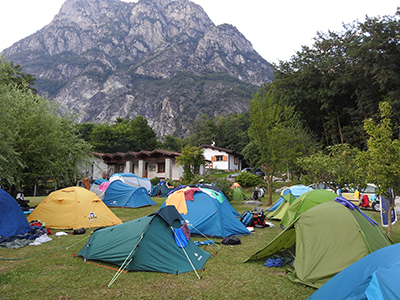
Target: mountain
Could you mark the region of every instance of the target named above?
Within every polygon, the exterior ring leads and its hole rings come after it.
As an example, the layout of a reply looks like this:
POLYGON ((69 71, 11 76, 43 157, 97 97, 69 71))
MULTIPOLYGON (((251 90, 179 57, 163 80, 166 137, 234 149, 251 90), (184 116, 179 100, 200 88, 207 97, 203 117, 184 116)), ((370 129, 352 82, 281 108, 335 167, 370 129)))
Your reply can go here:
POLYGON ((19 41, 4 51, 6 59, 22 66, 24 72, 32 74, 37 78, 35 87, 41 95, 59 102, 62 108, 68 108, 79 112, 78 121, 100 123, 113 121, 118 117, 127 119, 142 115, 160 137, 169 134, 182 137, 186 133, 190 121, 206 113, 209 117, 247 111, 253 93, 263 84, 272 80, 274 68, 254 50, 251 44, 234 26, 227 24, 216 26, 199 5, 187 0, 139 0, 136 4, 114 0, 66 0, 62 7, 51 23, 35 33, 19 41))

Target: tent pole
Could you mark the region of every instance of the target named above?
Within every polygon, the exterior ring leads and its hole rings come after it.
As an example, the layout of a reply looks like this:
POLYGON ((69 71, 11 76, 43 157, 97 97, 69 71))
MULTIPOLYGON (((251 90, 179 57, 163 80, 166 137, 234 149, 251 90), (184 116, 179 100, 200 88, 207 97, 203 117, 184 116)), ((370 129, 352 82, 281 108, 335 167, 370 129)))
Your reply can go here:
POLYGON ((185 254, 186 256, 186 257, 191 265, 192 268, 196 274, 198 278, 198 279, 202 279, 201 278, 198 274, 195 268, 187 254, 182 245, 178 237, 177 237, 173 227, 171 225, 171 230, 172 230, 176 238, 176 240, 178 240, 181 247, 181 248, 185 254))

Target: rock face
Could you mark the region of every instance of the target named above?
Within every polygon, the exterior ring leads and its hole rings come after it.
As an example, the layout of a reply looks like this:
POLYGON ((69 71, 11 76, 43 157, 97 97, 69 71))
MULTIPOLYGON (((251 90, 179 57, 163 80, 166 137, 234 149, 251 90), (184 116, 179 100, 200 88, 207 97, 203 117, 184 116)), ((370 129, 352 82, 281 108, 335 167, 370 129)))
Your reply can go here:
POLYGON ((6 59, 22 66, 24 72, 34 74, 37 79, 35 88, 43 95, 60 103, 61 107, 77 110, 79 122, 112 122, 118 117, 129 119, 142 114, 160 137, 170 134, 180 137, 185 136, 190 120, 206 114, 210 117, 246 111, 253 93, 263 84, 272 80, 273 67, 255 52, 251 44, 234 26, 226 24, 215 26, 200 6, 188 0, 141 0, 136 3, 129 3, 116 0, 67 0, 51 23, 27 38, 23 39, 4 51, 6 59))

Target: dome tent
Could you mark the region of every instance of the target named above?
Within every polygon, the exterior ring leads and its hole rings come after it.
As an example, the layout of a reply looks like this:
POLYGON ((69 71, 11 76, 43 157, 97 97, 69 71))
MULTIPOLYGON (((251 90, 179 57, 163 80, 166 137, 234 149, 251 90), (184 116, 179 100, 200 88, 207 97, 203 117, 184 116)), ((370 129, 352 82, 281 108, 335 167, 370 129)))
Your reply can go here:
POLYGON ((136 188, 124 183, 119 180, 115 180, 110 183, 107 188, 104 195, 103 201, 107 206, 114 207, 137 208, 156 204, 150 197, 146 189, 143 187, 136 188))
POLYGON ((47 228, 58 229, 94 228, 101 227, 110 226, 123 223, 103 202, 96 194, 84 188, 75 186, 66 188, 53 192, 42 201, 32 212, 27 218, 29 222, 36 220, 41 220, 47 228))
POLYGON ((400 242, 377 250, 355 262, 332 278, 313 294, 309 299, 339 300, 350 299, 397 299, 400 294, 400 286, 398 282, 400 275, 400 242))
POLYGON ((338 195, 331 191, 322 189, 315 189, 317 190, 312 190, 302 194, 293 201, 288 207, 281 220, 280 223, 281 226, 285 227, 289 226, 291 222, 292 222, 302 213, 315 206, 327 201, 333 201, 338 195))
POLYGON ((315 206, 302 214, 265 247, 254 254, 245 261, 266 259, 276 254, 281 256, 293 258, 293 270, 287 274, 291 281, 318 288, 340 271, 363 257, 376 250, 392 244, 392 242, 382 230, 379 225, 344 198, 338 198, 315 206))
POLYGON ((174 206, 167 206, 160 209, 156 212, 144 217, 118 225, 94 231, 88 242, 77 254, 87 259, 102 261, 121 266, 130 271, 150 271, 177 274, 202 269, 207 260, 212 255, 197 246, 192 239, 188 239, 186 247, 181 248, 175 240, 175 230, 180 229, 182 219, 174 206))
POLYGON ((24 213, 21 208, 16 201, 12 196, 2 189, 0 189, 0 238, 4 239, 5 238, 23 234, 30 232, 32 229, 27 220, 24 213))
POLYGON ((151 181, 147 178, 143 178, 136 175, 132 173, 114 173, 110 178, 110 182, 112 182, 116 180, 119 180, 126 184, 136 188, 143 187, 147 190, 149 195, 152 192, 153 188, 151 181))
POLYGON ((210 237, 224 238, 230 236, 242 236, 252 234, 238 219, 239 214, 232 206, 222 193, 222 191, 218 192, 214 190, 205 188, 184 187, 170 194, 161 206, 174 205, 185 220, 187 220, 191 234, 196 235, 204 235, 210 237))

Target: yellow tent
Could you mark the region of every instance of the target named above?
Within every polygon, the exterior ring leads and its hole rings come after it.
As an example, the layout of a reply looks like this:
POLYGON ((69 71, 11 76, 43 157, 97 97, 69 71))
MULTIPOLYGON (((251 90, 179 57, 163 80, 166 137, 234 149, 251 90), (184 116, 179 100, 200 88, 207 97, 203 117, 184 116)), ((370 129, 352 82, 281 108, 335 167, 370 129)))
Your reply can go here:
POLYGON ((70 187, 53 192, 40 203, 27 218, 29 222, 39 220, 45 224, 46 228, 60 229, 96 228, 101 227, 110 226, 123 223, 103 202, 96 194, 82 187, 70 187))

